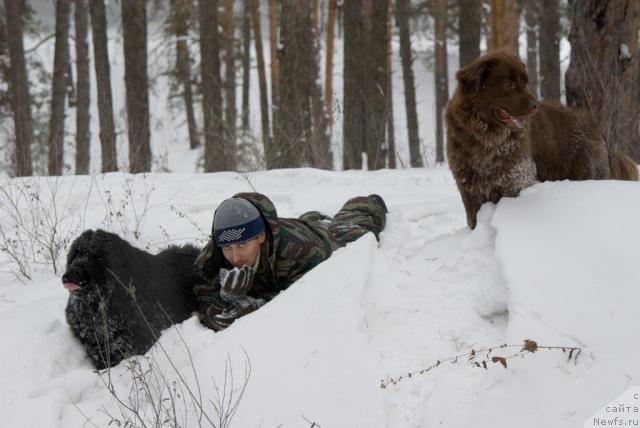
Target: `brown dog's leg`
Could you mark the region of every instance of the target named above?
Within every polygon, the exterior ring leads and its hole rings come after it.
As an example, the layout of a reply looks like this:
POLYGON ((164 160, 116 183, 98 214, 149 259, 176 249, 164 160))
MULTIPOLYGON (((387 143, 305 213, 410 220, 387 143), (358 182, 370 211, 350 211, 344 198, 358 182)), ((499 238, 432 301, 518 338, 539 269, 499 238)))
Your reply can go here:
POLYGON ((473 197, 467 192, 461 190, 461 194, 466 213, 468 227, 471 229, 475 229, 477 222, 477 214, 481 207, 482 203, 478 199, 473 197))

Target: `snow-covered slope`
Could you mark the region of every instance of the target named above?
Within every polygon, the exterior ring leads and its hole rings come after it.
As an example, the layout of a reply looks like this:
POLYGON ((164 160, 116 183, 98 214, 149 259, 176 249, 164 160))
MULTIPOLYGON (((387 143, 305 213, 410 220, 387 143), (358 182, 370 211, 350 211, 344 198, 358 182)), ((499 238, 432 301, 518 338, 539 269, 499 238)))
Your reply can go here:
MULTIPOLYGON (((216 205, 234 192, 256 190, 271 196, 281 216, 295 216, 314 208, 332 214, 352 195, 379 193, 386 199, 391 213, 379 243, 370 235, 342 249, 264 307, 220 334, 204 329, 194 317, 167 332, 139 364, 154 363, 147 382, 169 396, 173 379, 181 390, 176 409, 181 426, 199 426, 192 402, 200 401, 211 417, 217 389, 233 383, 237 397, 249 363, 252 370, 231 426, 238 427, 388 427, 576 427, 629 386, 638 384, 640 347, 635 343, 640 317, 637 308, 640 297, 640 253, 636 250, 640 231, 640 184, 619 182, 543 183, 525 191, 521 197, 483 207, 476 231, 466 229, 464 211, 449 171, 445 168, 373 172, 329 172, 313 170, 285 170, 244 174, 160 174, 132 176, 117 173, 104 176, 36 180, 43 205, 54 188, 60 211, 59 231, 74 235, 85 228, 108 227, 153 252, 170 242, 203 242, 216 205), (558 350, 544 350, 508 361, 508 369, 493 363, 484 371, 462 360, 380 389, 380 381, 422 368, 456 354, 504 343, 518 345, 530 338, 542 346, 581 346, 577 361, 558 350), (197 399, 192 399, 180 378, 189 386, 197 399)), ((63 321, 67 292, 49 267, 32 266, 33 279, 21 284, 10 272, 17 265, 0 252, 0 412, 7 427, 64 427, 108 425, 111 416, 124 420, 118 406, 63 321)), ((131 377, 131 359, 111 370, 110 378, 117 395, 125 401, 136 396, 142 409, 148 394, 139 391, 140 378, 131 377)), ((29 181, 2 181, 3 188, 18 189, 29 181)), ((0 221, 5 229, 16 222, 4 214, 0 221)), ((2 200, 3 213, 10 207, 2 200)))

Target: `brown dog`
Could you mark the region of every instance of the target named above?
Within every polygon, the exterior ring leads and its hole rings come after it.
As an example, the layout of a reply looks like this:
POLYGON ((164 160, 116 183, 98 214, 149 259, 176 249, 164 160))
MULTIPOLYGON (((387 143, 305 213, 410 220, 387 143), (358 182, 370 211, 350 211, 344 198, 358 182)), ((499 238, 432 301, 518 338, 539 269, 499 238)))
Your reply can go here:
POLYGON ((621 180, 638 181, 640 178, 637 164, 628 155, 617 152, 610 154, 609 160, 611 173, 611 178, 614 179, 621 180))
POLYGON ((621 179, 638 180, 638 171, 632 160, 624 155, 615 153, 610 156, 598 126, 588 112, 574 111, 560 105, 536 102, 527 89, 528 78, 525 66, 516 55, 498 51, 485 54, 457 72, 458 86, 447 107, 445 118, 448 132, 448 161, 464 203, 469 227, 473 229, 476 224, 476 215, 483 203, 490 201, 495 203, 503 196, 517 196, 522 189, 538 181, 555 180, 621 179))
POLYGON ((466 210, 468 226, 473 229, 476 224, 476 215, 483 203, 490 201, 496 203, 502 196, 517 196, 522 189, 536 183, 536 170, 531 151, 530 142, 525 131, 525 120, 537 109, 537 102, 527 89, 528 79, 525 66, 517 57, 503 52, 495 52, 483 56, 458 71, 456 75, 458 86, 447 107, 445 116, 448 141, 447 148, 449 165, 457 184, 466 210))

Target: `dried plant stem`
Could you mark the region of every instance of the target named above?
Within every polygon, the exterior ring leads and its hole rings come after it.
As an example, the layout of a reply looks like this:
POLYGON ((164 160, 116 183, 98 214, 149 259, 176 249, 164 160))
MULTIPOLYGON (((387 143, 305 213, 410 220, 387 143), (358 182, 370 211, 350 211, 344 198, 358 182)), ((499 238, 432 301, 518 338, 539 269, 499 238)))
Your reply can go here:
POLYGON ((487 369, 487 363, 500 363, 506 370, 507 366, 507 360, 517 357, 523 358, 527 354, 534 353, 540 350, 560 350, 564 353, 568 353, 568 360, 577 363, 577 359, 581 352, 581 348, 561 346, 540 346, 534 340, 526 339, 522 345, 510 345, 505 343, 498 346, 482 348, 478 350, 472 349, 468 352, 449 357, 442 360, 438 360, 434 363, 422 369, 404 374, 400 376, 381 380, 380 387, 383 389, 390 385, 394 385, 403 380, 419 375, 425 374, 445 363, 455 364, 462 360, 467 362, 474 367, 487 369), (496 350, 505 350, 521 348, 510 356, 491 356, 492 352, 496 350))

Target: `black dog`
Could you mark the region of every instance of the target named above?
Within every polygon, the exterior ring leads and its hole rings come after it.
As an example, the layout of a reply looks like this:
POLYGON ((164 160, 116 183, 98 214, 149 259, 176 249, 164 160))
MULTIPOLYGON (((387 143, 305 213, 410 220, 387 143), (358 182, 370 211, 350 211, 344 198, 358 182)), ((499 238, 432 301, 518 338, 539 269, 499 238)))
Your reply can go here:
POLYGON ((161 331, 190 317, 196 306, 193 286, 204 280, 193 270, 193 264, 199 252, 196 247, 189 245, 181 247, 171 246, 155 256, 136 248, 115 234, 99 230, 94 231, 88 230, 81 234, 72 244, 67 257, 66 271, 62 277, 63 284, 70 293, 66 309, 66 317, 75 337, 79 339, 97 369, 114 366, 123 359, 133 355, 145 353, 159 337, 161 331))

